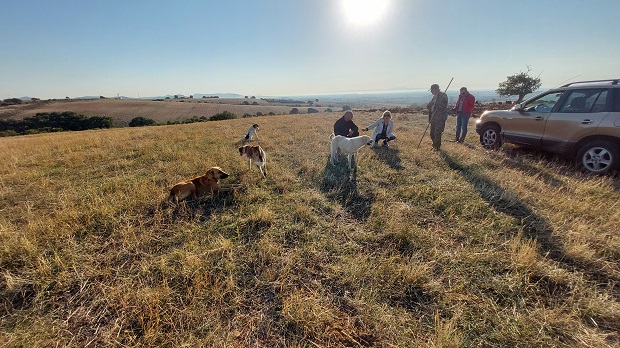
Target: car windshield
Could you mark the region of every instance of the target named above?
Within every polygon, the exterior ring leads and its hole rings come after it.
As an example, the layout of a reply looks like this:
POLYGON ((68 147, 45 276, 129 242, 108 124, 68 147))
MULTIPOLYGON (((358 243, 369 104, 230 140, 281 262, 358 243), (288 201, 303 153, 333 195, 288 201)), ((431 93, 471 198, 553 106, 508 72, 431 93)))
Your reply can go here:
POLYGON ((536 99, 530 101, 525 104, 523 108, 524 109, 529 112, 551 112, 551 111, 557 102, 560 98, 564 92, 552 92, 554 93, 549 93, 542 96, 536 99))

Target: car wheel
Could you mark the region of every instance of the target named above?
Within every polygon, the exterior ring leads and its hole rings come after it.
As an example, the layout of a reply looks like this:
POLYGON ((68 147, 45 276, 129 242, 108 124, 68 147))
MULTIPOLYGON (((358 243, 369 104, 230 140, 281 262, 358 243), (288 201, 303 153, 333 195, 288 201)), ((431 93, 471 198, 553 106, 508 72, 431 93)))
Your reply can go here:
POLYGON ((620 153, 616 145, 611 142, 602 140, 596 140, 588 143, 581 147, 577 156, 577 162, 587 171, 594 174, 603 174, 609 172, 610 170, 618 165, 620 153))
POLYGON ((497 149, 501 146, 500 131, 499 126, 495 125, 489 125, 484 127, 481 133, 480 138, 480 142, 483 147, 487 149, 497 149))

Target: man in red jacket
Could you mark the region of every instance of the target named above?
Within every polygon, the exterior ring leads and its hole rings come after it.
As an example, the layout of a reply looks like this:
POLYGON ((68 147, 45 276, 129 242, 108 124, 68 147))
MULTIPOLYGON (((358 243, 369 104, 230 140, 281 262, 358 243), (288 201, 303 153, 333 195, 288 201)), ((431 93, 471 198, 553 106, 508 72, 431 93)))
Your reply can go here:
POLYGON ((453 109, 453 111, 457 113, 456 131, 456 135, 455 140, 460 143, 464 143, 463 142, 467 133, 467 127, 469 119, 473 111, 475 103, 475 97, 469 93, 466 87, 462 87, 457 101, 453 109))

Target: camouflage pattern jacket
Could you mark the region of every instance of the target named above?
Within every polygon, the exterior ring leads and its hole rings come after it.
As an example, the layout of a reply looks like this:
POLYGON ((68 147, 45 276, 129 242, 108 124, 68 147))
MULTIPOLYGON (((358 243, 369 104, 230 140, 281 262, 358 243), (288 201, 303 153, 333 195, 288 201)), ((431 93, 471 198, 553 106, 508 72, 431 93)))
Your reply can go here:
MULTIPOLYGON (((434 120, 446 120, 448 116, 448 98, 446 93, 439 91, 433 98, 430 103, 431 104, 432 118, 434 120)), ((431 117, 429 113, 429 122, 431 117)))

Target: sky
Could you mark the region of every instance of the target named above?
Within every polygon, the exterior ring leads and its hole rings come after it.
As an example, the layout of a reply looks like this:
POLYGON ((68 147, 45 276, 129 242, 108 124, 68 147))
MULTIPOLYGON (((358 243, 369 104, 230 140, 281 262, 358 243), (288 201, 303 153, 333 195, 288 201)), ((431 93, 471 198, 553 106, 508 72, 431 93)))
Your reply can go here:
POLYGON ((620 0, 614 0, 218 0, 194 0, 172 1, 150 0, 0 0, 0 99, 28 96, 44 99, 86 96, 107 96, 151 97, 174 94, 221 93, 262 96, 314 95, 427 88, 437 82, 442 90, 453 77, 452 90, 465 85, 470 89, 494 89, 510 75, 531 69, 530 75, 541 77, 543 86, 550 88, 569 81, 620 78, 620 0))

